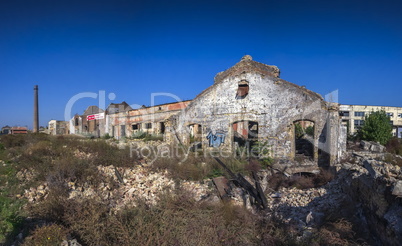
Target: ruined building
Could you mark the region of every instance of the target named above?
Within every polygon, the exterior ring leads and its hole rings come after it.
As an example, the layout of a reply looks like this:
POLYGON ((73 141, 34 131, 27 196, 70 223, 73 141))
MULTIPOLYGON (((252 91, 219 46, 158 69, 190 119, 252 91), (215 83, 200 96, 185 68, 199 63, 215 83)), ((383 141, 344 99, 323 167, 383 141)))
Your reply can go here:
POLYGON ((307 156, 316 162, 323 159, 327 163, 336 161, 342 154, 346 147, 346 128, 340 124, 339 105, 335 103, 328 103, 318 94, 305 88, 281 79, 279 68, 253 61, 251 56, 246 55, 234 66, 216 75, 214 83, 191 101, 178 102, 136 109, 131 109, 126 103, 110 105, 105 111, 92 106, 88 108, 83 116, 76 115, 70 122, 70 129, 76 129, 74 133, 92 133, 98 136, 108 134, 116 138, 131 137, 140 132, 162 135, 165 142, 189 145, 206 150, 234 152, 239 149, 250 149, 257 143, 264 143, 270 147, 270 155, 277 158, 292 160, 300 155, 307 156))
POLYGON ((184 144, 188 145, 195 141, 199 141, 203 149, 225 149, 234 151, 239 145, 249 147, 254 141, 266 142, 271 146, 272 156, 287 159, 294 159, 298 151, 296 132, 297 124, 313 126, 311 136, 307 137, 305 142, 310 145, 310 155, 316 162, 321 158, 325 158, 329 161, 333 162, 342 155, 342 151, 346 149, 346 128, 341 126, 338 110, 339 104, 325 102, 320 95, 305 88, 279 78, 280 70, 275 66, 266 65, 252 60, 251 56, 246 55, 236 65, 216 75, 214 84, 202 92, 180 113, 169 119, 167 141, 179 141, 184 144))

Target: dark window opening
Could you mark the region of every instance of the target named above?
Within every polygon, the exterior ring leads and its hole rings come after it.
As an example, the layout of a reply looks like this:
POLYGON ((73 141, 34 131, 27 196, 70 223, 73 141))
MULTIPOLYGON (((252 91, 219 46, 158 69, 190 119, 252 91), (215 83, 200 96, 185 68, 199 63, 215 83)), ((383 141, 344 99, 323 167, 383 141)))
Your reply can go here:
POLYGON ((132 126, 132 130, 140 130, 141 129, 141 125, 139 124, 133 124, 132 126))
POLYGON ((125 128, 126 130, 125 125, 121 125, 121 137, 125 137, 126 135, 125 128))
POLYGON ((160 133, 163 134, 165 133, 165 123, 164 122, 160 122, 160 133))
POLYGON ((152 127, 152 123, 145 123, 145 129, 151 129, 152 127))
POLYGON ((356 112, 354 113, 355 117, 364 117, 365 116, 365 112, 356 112))
POLYGON ((248 95, 249 91, 249 86, 247 81, 241 81, 238 86, 237 94, 236 95, 236 99, 243 99, 248 95))
POLYGON ((190 138, 190 143, 196 142, 200 142, 202 138, 202 126, 199 124, 191 124, 190 126, 189 124, 190 138))
POLYGON ((349 111, 340 111, 339 114, 341 116, 349 117, 349 111))
POLYGON ((354 123, 355 127, 360 127, 364 125, 364 120, 354 120, 354 123))
POLYGON ((79 124, 79 119, 77 118, 75 118, 75 126, 78 126, 79 124))

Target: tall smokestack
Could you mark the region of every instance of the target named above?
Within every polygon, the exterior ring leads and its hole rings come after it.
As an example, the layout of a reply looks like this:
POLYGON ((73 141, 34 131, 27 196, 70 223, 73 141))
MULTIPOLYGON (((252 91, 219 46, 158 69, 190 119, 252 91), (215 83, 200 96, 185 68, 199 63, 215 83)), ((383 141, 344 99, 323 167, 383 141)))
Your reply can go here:
POLYGON ((34 88, 34 112, 33 127, 33 131, 34 133, 38 133, 39 131, 39 116, 38 99, 38 85, 35 85, 34 88))

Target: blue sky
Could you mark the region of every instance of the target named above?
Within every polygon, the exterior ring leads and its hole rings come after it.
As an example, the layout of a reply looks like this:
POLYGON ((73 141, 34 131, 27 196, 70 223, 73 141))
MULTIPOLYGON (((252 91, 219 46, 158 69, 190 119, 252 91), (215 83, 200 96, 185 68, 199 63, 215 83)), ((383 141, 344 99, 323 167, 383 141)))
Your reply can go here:
MULTIPOLYGON (((105 91, 106 96, 113 92, 116 96, 114 100, 107 100, 106 104, 124 101, 133 105, 151 105, 151 93, 165 92, 173 94, 184 100, 191 99, 213 83, 215 74, 234 65, 247 53, 255 60, 270 65, 277 65, 281 70, 281 78, 306 87, 323 95, 338 89, 340 103, 347 104, 402 106, 402 1, 321 1, 255 1, 251 0, 243 1, 154 1, 150 0, 136 1, 70 1, 42 1, 0 0, 0 83, 1 87, 0 108, 0 125, 18 125, 32 127, 33 103, 33 86, 38 83, 40 96, 40 125, 46 125, 50 119, 64 119, 64 111, 68 100, 78 93, 105 91)), ((72 112, 81 114, 88 105, 98 105, 98 99, 84 98, 75 103, 72 112)), ((157 97, 156 103, 166 103, 174 100, 168 97, 157 97)))

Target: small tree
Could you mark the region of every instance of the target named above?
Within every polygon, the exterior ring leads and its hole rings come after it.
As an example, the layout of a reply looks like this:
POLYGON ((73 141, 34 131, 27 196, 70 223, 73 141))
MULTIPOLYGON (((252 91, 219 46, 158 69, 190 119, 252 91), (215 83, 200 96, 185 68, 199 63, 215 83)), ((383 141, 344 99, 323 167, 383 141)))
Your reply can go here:
POLYGON ((385 111, 377 111, 371 113, 365 117, 364 125, 358 130, 358 135, 362 140, 373 141, 377 142, 383 145, 385 145, 392 136, 392 127, 390 123, 390 119, 387 115, 385 111))

